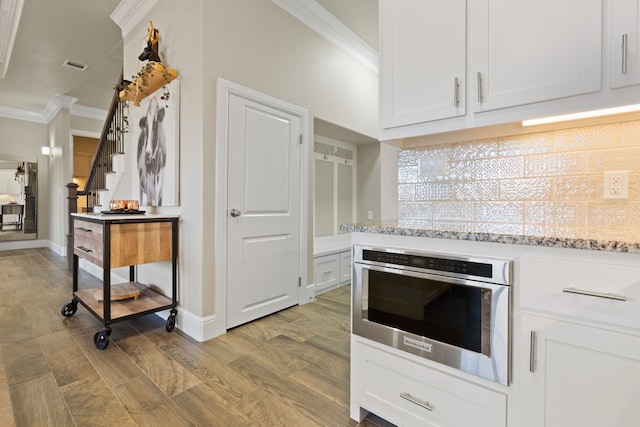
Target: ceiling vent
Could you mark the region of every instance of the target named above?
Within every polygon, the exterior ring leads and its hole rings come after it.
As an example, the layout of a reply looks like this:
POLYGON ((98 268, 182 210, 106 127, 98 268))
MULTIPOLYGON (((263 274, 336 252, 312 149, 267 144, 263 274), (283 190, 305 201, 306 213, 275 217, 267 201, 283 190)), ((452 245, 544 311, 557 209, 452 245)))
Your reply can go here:
POLYGON ((83 71, 88 67, 88 65, 75 61, 68 59, 64 61, 62 65, 71 68, 83 71))

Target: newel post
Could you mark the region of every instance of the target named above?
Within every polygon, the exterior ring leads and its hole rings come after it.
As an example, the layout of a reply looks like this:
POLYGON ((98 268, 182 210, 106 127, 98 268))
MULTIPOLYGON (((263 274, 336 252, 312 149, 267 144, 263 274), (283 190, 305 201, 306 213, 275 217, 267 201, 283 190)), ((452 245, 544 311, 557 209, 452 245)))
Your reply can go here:
POLYGON ((77 212, 78 197, 77 190, 79 186, 75 183, 71 182, 72 183, 67 184, 68 192, 68 198, 69 226, 68 230, 67 239, 67 247, 68 267, 69 269, 73 268, 73 255, 74 249, 73 226, 73 220, 71 214, 77 212))

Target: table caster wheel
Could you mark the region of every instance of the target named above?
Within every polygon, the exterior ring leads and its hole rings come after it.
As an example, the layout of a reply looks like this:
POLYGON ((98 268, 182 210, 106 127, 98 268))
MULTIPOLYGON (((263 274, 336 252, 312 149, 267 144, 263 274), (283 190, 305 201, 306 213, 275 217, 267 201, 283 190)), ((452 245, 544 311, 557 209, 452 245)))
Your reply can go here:
POLYGON ((166 321, 166 328, 167 332, 171 332, 174 330, 176 322, 176 317, 177 311, 174 309, 172 309, 171 312, 166 321))
POLYGON ((110 331, 104 330, 97 332, 94 336, 94 343, 97 349, 102 350, 106 349, 109 343, 109 335, 110 331))
POLYGON ((77 311, 77 307, 78 303, 75 300, 67 304, 62 307, 61 312, 62 316, 67 317, 69 317, 73 315, 77 311))

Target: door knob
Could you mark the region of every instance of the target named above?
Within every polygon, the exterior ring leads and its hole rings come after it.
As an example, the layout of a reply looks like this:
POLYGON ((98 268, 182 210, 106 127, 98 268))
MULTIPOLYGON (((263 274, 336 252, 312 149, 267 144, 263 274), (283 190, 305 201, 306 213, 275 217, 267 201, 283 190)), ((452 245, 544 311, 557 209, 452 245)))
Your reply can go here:
POLYGON ((233 217, 237 217, 241 216, 241 211, 240 211, 237 209, 233 208, 232 210, 231 208, 230 215, 233 217))

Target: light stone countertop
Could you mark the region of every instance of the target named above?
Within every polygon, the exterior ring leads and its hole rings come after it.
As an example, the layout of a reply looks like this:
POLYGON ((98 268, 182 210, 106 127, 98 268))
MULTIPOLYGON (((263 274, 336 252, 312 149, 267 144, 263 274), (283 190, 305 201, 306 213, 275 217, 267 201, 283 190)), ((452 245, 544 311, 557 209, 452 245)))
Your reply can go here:
POLYGON ((350 232, 360 232, 393 235, 461 240, 498 243, 560 248, 581 249, 587 250, 632 253, 640 253, 640 242, 632 242, 569 238, 502 234, 467 232, 448 231, 420 229, 402 227, 397 221, 383 221, 341 225, 340 230, 350 232))

